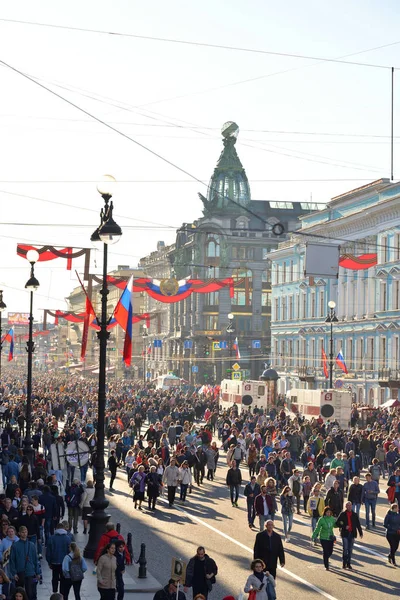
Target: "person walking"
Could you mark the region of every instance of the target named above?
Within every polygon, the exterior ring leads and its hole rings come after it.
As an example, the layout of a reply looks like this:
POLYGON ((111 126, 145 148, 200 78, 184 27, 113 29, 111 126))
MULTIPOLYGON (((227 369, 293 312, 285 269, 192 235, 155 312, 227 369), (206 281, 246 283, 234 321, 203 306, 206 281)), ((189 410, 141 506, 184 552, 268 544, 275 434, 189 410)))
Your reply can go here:
POLYGON ((370 509, 372 516, 372 527, 376 528, 375 527, 376 515, 376 509, 377 499, 380 492, 379 486, 377 481, 373 480, 371 474, 367 472, 366 477, 366 481, 363 486, 361 502, 363 504, 365 504, 366 520, 366 530, 370 530, 370 509))
POLYGON ((231 502, 233 507, 238 507, 238 502, 240 487, 242 483, 242 475, 237 462, 233 461, 232 463, 232 467, 228 470, 226 478, 226 483, 229 488, 230 492, 230 496, 231 502))
POLYGON ((276 590, 275 592, 276 583, 273 577, 266 569, 266 567, 263 561, 259 559, 256 559, 252 561, 250 568, 253 572, 248 578, 244 587, 244 592, 248 593, 253 591, 253 594, 255 591, 255 596, 252 597, 256 600, 276 600, 276 590))
MULTIPOLYGON (((68 509, 68 520, 70 529, 73 529, 74 534, 78 533, 78 521, 80 513, 80 509, 81 499, 84 493, 84 490, 79 479, 75 478, 72 482, 71 487, 67 482, 66 491, 66 501, 68 509)), ((43 495, 41 499, 43 505, 43 495)))
POLYGON ((129 485, 133 488, 134 494, 133 498, 134 504, 134 508, 137 509, 142 510, 142 506, 141 506, 145 496, 146 480, 145 467, 144 465, 140 465, 137 471, 132 475, 129 485))
POLYGON ((107 465, 110 472, 110 476, 109 489, 111 491, 113 491, 113 484, 116 478, 117 472, 117 459, 115 454, 115 450, 111 450, 110 455, 107 462, 107 465))
POLYGON ((160 494, 160 490, 162 486, 162 477, 156 470, 156 466, 154 465, 150 467, 150 472, 146 476, 147 491, 148 501, 148 508, 151 512, 156 510, 156 501, 160 494))
POLYGON ((314 541, 318 538, 320 539, 323 551, 323 560, 325 568, 328 572, 329 568, 329 559, 333 552, 334 543, 337 539, 334 535, 333 528, 336 524, 336 520, 333 516, 331 507, 325 507, 323 516, 319 519, 316 527, 312 535, 312 540, 314 541))
POLYGON ((193 597, 194 599, 197 594, 203 594, 206 600, 207 600, 208 595, 216 581, 216 576, 218 572, 218 568, 214 560, 205 552, 205 547, 199 546, 196 551, 196 555, 189 560, 186 571, 186 577, 184 585, 184 592, 186 593, 189 587, 192 587, 193 597))
POLYGON ((97 563, 97 585, 101 600, 114 600, 116 591, 116 575, 117 561, 115 556, 116 548, 115 543, 111 543, 106 546, 104 554, 101 555, 97 563))
POLYGON ((80 508, 82 512, 82 519, 84 528, 82 533, 86 534, 88 529, 89 521, 88 517, 92 513, 93 509, 90 503, 93 500, 95 492, 94 483, 92 480, 88 480, 86 486, 84 493, 81 499, 80 508))
POLYGON ((58 592, 58 585, 60 585, 60 593, 64 594, 64 582, 65 582, 62 570, 62 564, 65 557, 68 554, 71 541, 71 536, 61 523, 59 523, 54 534, 49 539, 46 548, 46 560, 52 572, 52 589, 53 593, 58 592))
POLYGON ((385 516, 384 522, 384 526, 386 530, 386 538, 389 544, 390 548, 390 552, 388 556, 389 563, 394 564, 392 565, 397 566, 396 564, 395 555, 398 549, 400 541, 400 519, 399 508, 397 503, 393 503, 388 511, 385 516))
POLYGON ((180 500, 183 504, 186 500, 186 498, 188 487, 192 485, 192 476, 188 464, 189 463, 185 460, 179 470, 180 494, 180 500))
POLYGON ((335 527, 339 527, 343 545, 343 569, 353 570, 351 563, 352 553, 355 539, 357 538, 357 530, 362 539, 363 534, 358 515, 352 510, 352 502, 347 502, 345 506, 346 509, 340 514, 336 521, 335 527))
POLYGON ((267 487, 264 484, 261 488, 261 492, 255 499, 255 512, 259 519, 259 531, 263 533, 267 520, 271 518, 271 515, 274 509, 274 505, 272 497, 268 493, 267 487))
POLYGON ((325 501, 325 506, 330 506, 332 510, 333 516, 338 517, 341 512, 342 512, 343 508, 344 494, 342 490, 340 489, 340 485, 339 481, 335 480, 334 484, 329 490, 326 496, 325 501))
POLYGON ((248 524, 250 528, 254 528, 254 522, 256 514, 255 511, 255 499, 261 492, 260 486, 256 482, 256 477, 252 476, 250 482, 245 486, 244 491, 244 495, 246 498, 247 508, 248 524))
POLYGON ((297 514, 301 514, 300 507, 300 503, 302 490, 302 486, 300 472, 298 469, 294 469, 292 475, 288 478, 288 483, 291 493, 293 497, 296 501, 297 509, 297 514))
POLYGON ((79 548, 75 542, 71 542, 69 548, 69 553, 64 558, 62 564, 62 571, 64 579, 64 583, 63 594, 64 600, 68 600, 68 595, 72 586, 74 592, 75 600, 81 600, 80 589, 84 578, 84 574, 87 570, 87 565, 84 559, 81 555, 79 548))
POLYGON ((117 564, 116 573, 116 582, 117 596, 117 600, 123 600, 124 598, 125 588, 123 576, 125 572, 125 567, 127 563, 125 549, 125 542, 122 540, 118 540, 116 543, 116 550, 115 555, 117 564))
POLYGON ((324 500, 321 495, 320 488, 320 484, 315 484, 312 490, 307 506, 307 511, 311 518, 311 543, 317 546, 317 540, 312 541, 312 535, 317 525, 319 519, 324 513, 325 504, 324 500))
POLYGON ((348 500, 352 503, 354 512, 359 516, 360 512, 361 503, 362 499, 363 487, 358 476, 354 476, 348 491, 348 500))
POLYGON ((260 559, 264 562, 266 570, 276 579, 277 564, 279 559, 280 565, 283 569, 285 565, 285 555, 281 536, 274 531, 274 523, 272 520, 268 520, 264 531, 257 533, 255 541, 253 555, 255 559, 260 559))
POLYGON ((285 486, 280 497, 282 519, 284 528, 285 542, 290 542, 290 534, 292 527, 293 523, 294 507, 294 497, 289 486, 285 486))
POLYGON ((394 488, 394 498, 397 502, 400 510, 400 467, 395 469, 394 474, 392 474, 389 478, 388 483, 388 487, 390 488, 394 488))
POLYGON ((21 526, 18 533, 19 540, 12 544, 10 552, 10 559, 9 563, 11 580, 16 582, 18 586, 25 588, 29 600, 34 600, 36 597, 36 584, 37 580, 40 575, 40 566, 38 560, 36 547, 33 543, 28 541, 28 531, 26 527, 21 526))
POLYGON ((175 500, 176 491, 179 480, 179 469, 176 465, 176 459, 171 459, 170 464, 166 468, 163 474, 163 483, 167 485, 168 501, 170 509, 173 505, 175 500))

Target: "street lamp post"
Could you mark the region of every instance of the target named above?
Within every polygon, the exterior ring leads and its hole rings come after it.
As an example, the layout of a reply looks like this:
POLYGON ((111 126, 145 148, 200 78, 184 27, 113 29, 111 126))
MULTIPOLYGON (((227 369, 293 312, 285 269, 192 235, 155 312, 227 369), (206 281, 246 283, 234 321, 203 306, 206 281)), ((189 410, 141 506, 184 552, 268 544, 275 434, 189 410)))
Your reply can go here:
POLYGON ((96 478, 94 499, 90 502, 93 512, 89 515, 90 523, 89 538, 83 555, 87 558, 93 558, 101 536, 104 532, 106 523, 110 517, 105 511, 109 503, 105 496, 104 475, 105 466, 104 457, 105 425, 106 393, 107 342, 110 334, 107 328, 110 320, 107 316, 107 296, 109 292, 107 281, 108 244, 116 243, 122 235, 122 230, 114 220, 112 215, 113 211, 112 193, 114 188, 115 180, 112 176, 105 176, 105 180, 96 187, 105 202, 100 214, 100 224, 91 237, 91 242, 103 242, 103 273, 102 286, 100 291, 101 297, 101 319, 99 325, 100 329, 97 333, 99 341, 99 368, 98 401, 97 436, 96 451, 96 478))
POLYGON ((3 290, 0 290, 0 383, 1 381, 1 368, 2 348, 3 343, 2 340, 2 312, 6 309, 6 305, 3 300, 3 290))
POLYGON ((148 337, 148 329, 146 324, 143 324, 142 332, 143 344, 143 382, 145 386, 147 378, 146 374, 146 360, 147 346, 146 342, 148 337))
POLYGON ((333 387, 333 369, 334 363, 333 340, 333 323, 339 322, 335 312, 336 304, 333 300, 328 302, 329 311, 325 321, 326 323, 330 323, 330 338, 329 361, 329 385, 331 390, 333 387))
POLYGON ((33 294, 39 287, 39 282, 34 274, 34 266, 39 258, 39 253, 35 250, 29 250, 26 256, 31 266, 30 277, 24 287, 30 292, 29 330, 28 335, 28 340, 26 344, 26 350, 28 354, 27 377, 26 410, 26 433, 24 441, 24 452, 28 459, 30 464, 33 465, 34 451, 32 447, 33 442, 31 437, 32 405, 32 373, 33 353, 35 348, 33 340, 33 294))
POLYGON ((235 333, 235 329, 233 325, 234 315, 231 313, 229 313, 228 316, 229 323, 227 328, 226 330, 229 336, 229 351, 230 361, 232 362, 233 355, 232 338, 233 334, 235 333))

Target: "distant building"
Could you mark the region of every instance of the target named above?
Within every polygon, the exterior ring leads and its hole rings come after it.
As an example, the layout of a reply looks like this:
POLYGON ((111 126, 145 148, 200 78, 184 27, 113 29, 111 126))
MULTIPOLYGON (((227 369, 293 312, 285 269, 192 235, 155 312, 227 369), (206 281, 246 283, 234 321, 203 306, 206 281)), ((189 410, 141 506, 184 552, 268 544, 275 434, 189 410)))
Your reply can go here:
POLYGON ((341 349, 348 371, 347 375, 334 365, 334 379, 351 390, 356 401, 378 405, 387 399, 397 397, 400 379, 400 184, 383 179, 333 198, 325 209, 301 218, 301 233, 294 233, 269 256, 272 280, 271 361, 281 377, 279 384, 281 394, 294 387, 322 388, 327 386, 322 365, 322 347, 329 357, 330 326, 326 322, 329 300, 335 301, 338 320, 333 326, 335 359, 341 349), (363 270, 351 270, 340 267, 338 278, 304 276, 306 245, 310 241, 325 244, 339 244, 341 255, 348 254, 357 256, 377 252, 377 266, 363 270))
POLYGON ((270 332, 271 286, 269 272, 265 267, 265 258, 287 234, 277 238, 272 232, 272 226, 280 221, 288 232, 298 227, 298 218, 310 212, 312 207, 309 203, 261 201, 252 200, 248 178, 235 148, 238 126, 228 122, 223 128, 223 148, 210 180, 206 196, 198 194, 204 205, 203 216, 191 223, 184 223, 177 232, 175 242, 167 247, 160 241, 156 251, 140 260, 140 264, 147 276, 158 279, 176 278, 221 279, 232 276, 235 280, 234 295, 231 299, 227 286, 217 293, 193 294, 183 301, 172 304, 165 304, 146 297, 146 310, 158 316, 152 320, 149 339, 152 344, 147 367, 152 377, 171 371, 191 382, 220 382, 222 378, 231 376, 230 370, 236 359, 236 352, 232 347, 237 336, 241 357, 239 362, 243 378, 258 378, 270 353, 270 332), (229 312, 233 314, 234 333, 227 333, 229 312), (162 340, 161 347, 154 348, 154 339, 162 340))

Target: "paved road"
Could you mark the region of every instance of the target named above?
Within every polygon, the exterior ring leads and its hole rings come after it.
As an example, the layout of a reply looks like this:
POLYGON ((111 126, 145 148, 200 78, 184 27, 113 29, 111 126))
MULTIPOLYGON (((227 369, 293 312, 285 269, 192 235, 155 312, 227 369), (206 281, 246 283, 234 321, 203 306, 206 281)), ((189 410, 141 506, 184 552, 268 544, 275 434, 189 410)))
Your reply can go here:
MULTIPOLYGON (((194 554, 197 545, 204 545, 207 551, 216 561, 219 568, 218 583, 214 588, 209 600, 222 600, 224 595, 231 594, 237 597, 247 578, 256 532, 249 529, 247 524, 245 499, 241 497, 238 508, 232 508, 229 498, 229 491, 225 485, 226 467, 222 457, 215 482, 205 482, 200 488, 195 486, 184 507, 178 503, 171 510, 165 502, 160 501, 155 514, 134 509, 125 473, 121 470, 114 486, 119 490, 107 495, 110 501, 110 511, 113 520, 121 522, 123 535, 132 531, 134 549, 136 555, 143 540, 147 545, 148 568, 157 579, 164 583, 169 579, 172 557, 179 557, 187 561, 194 554)), ((351 594, 352 600, 365 600, 366 593, 375 600, 385 600, 400 596, 400 567, 396 569, 387 563, 388 548, 382 523, 388 506, 385 495, 381 494, 378 506, 377 530, 365 533, 363 540, 358 540, 354 554, 354 572, 341 571, 341 542, 337 544, 331 561, 332 569, 329 573, 323 568, 321 548, 309 547, 310 521, 308 517, 296 515, 290 543, 285 544, 286 558, 286 568, 278 571, 278 598, 297 598, 300 593, 306 593, 308 599, 348 600, 351 594)), ((282 534, 282 523, 279 514, 276 521, 276 530, 282 534)), ((247 478, 247 471, 242 468, 243 478, 247 478)), ((381 481, 381 489, 385 489, 385 482, 381 481)), ((362 511, 362 526, 366 525, 362 511)), ((187 595, 188 600, 192 597, 190 591, 187 595)))

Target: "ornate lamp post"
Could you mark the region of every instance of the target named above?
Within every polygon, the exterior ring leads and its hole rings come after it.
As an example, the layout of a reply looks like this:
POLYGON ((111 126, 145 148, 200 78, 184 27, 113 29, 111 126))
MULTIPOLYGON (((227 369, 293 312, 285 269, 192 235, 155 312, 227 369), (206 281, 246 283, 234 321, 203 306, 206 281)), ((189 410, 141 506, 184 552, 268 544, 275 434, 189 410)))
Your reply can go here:
POLYGON ((233 355, 232 338, 233 334, 235 333, 235 329, 233 325, 234 316, 231 312, 227 315, 228 317, 229 323, 226 330, 229 336, 229 351, 230 361, 232 362, 233 355))
POLYGON ((116 182, 112 176, 106 175, 105 180, 96 187, 105 202, 100 214, 100 224, 91 237, 91 242, 103 242, 103 274, 102 287, 100 291, 101 297, 101 312, 100 329, 97 333, 99 341, 99 369, 98 402, 97 437, 96 452, 96 473, 95 494, 93 499, 90 503, 94 511, 89 515, 90 523, 89 539, 84 551, 84 557, 93 559, 100 537, 104 532, 106 524, 110 516, 105 511, 109 503, 105 496, 104 475, 105 464, 104 458, 106 391, 107 342, 110 334, 107 328, 110 320, 107 316, 107 296, 109 292, 107 282, 108 244, 116 243, 122 235, 122 230, 114 220, 112 214, 113 210, 112 193, 116 182))
POLYGON ((329 311, 326 319, 325 320, 326 323, 330 323, 330 339, 329 362, 329 384, 331 390, 333 387, 333 368, 334 364, 333 341, 333 323, 339 322, 335 312, 336 304, 333 300, 328 302, 329 311))
POLYGON ((145 386, 147 378, 146 371, 146 363, 147 343, 148 333, 148 329, 146 324, 143 324, 142 330, 143 346, 143 382, 145 386))
POLYGON ((2 345, 2 312, 6 309, 6 305, 3 300, 3 290, 0 290, 0 383, 1 381, 1 365, 2 345))
POLYGON ((27 378, 26 411, 26 433, 24 441, 24 452, 32 466, 33 464, 34 451, 32 447, 31 430, 32 414, 32 373, 33 353, 35 348, 33 340, 33 294, 40 286, 39 282, 34 274, 34 266, 39 258, 39 253, 35 250, 28 250, 26 257, 31 266, 30 277, 25 286, 26 289, 30 291, 29 333, 26 348, 28 355, 27 378))

